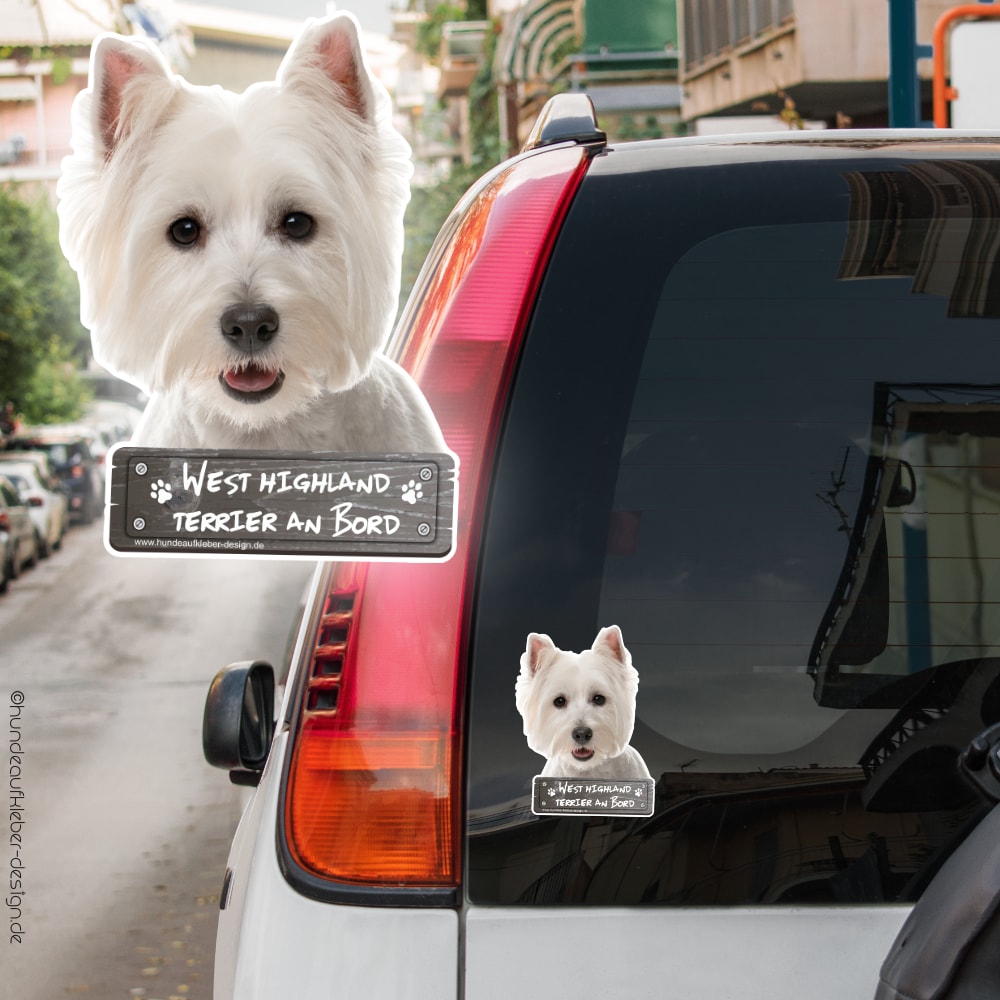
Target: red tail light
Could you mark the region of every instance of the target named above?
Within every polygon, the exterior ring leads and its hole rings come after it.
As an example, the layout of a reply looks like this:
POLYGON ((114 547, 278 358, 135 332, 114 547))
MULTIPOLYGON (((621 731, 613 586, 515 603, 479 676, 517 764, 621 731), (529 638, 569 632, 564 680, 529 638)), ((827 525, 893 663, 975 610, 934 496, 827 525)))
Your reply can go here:
POLYGON ((310 670, 301 691, 295 739, 286 783, 285 832, 290 859, 313 878, 384 888, 449 888, 458 885, 460 871, 461 753, 459 740, 469 589, 477 558, 481 508, 502 410, 522 334, 554 239, 585 169, 587 152, 579 147, 568 147, 521 159, 500 170, 458 206, 462 216, 443 251, 431 250, 436 269, 422 297, 411 307, 400 328, 398 359, 418 380, 459 463, 457 542, 453 558, 445 563, 338 564, 331 572, 325 611, 319 623, 310 670))
POLYGON ((4 510, 0 512, 0 531, 9 532, 11 531, 11 526, 8 511, 4 510))

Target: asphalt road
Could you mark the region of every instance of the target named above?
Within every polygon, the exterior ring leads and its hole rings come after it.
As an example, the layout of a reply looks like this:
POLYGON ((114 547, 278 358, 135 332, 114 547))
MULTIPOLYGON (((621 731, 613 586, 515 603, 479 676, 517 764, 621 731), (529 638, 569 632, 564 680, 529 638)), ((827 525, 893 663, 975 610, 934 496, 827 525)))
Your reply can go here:
POLYGON ((3 851, 5 872, 0 971, 0 995, 11 1000, 55 1000, 68 997, 210 1000, 218 898, 227 852, 246 794, 203 761, 200 730, 205 694, 214 672, 226 663, 251 658, 281 659, 300 594, 313 569, 308 563, 243 559, 120 558, 104 551, 99 524, 71 530, 61 551, 20 578, 0 600, 0 689, 4 758, 10 766, 10 721, 20 728, 20 839, 13 836, 8 768, 4 769, 3 851), (20 868, 22 897, 11 898, 8 885, 11 867, 20 868), (15 922, 22 929, 19 942, 11 939, 15 922))

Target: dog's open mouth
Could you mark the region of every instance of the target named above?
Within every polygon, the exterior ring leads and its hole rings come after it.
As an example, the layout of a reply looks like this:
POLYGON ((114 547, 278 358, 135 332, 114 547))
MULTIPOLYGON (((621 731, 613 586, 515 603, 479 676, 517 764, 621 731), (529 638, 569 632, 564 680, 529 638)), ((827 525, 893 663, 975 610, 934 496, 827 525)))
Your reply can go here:
POLYGON ((590 759, 594 756, 594 752, 592 749, 585 747, 577 747, 571 752, 574 758, 580 761, 586 761, 590 759))
POLYGON ((251 363, 245 367, 228 369, 222 372, 219 377, 220 383, 226 392, 234 398, 247 403, 260 403, 270 398, 280 389, 284 379, 284 374, 280 369, 267 368, 251 363))

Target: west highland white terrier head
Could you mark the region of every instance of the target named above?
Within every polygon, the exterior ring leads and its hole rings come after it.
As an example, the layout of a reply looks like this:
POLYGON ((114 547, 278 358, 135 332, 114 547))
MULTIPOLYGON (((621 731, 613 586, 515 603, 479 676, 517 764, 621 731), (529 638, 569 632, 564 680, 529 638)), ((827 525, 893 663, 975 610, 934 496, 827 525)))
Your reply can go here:
POLYGON ((387 335, 397 304, 404 209, 409 196, 410 148, 391 125, 389 97, 365 67, 356 21, 345 13, 307 23, 283 60, 274 82, 253 85, 240 96, 216 87, 195 87, 170 71, 155 47, 141 39, 104 35, 92 49, 90 85, 74 103, 73 154, 66 159, 58 189, 62 248, 81 280, 83 322, 91 329, 95 357, 106 367, 154 395, 184 386, 185 398, 203 418, 253 432, 304 413, 315 398, 352 387, 367 374, 387 335))
POLYGON ((529 748, 548 759, 542 774, 548 776, 634 779, 650 777, 639 753, 629 746, 634 726, 639 677, 617 626, 602 628, 590 649, 579 653, 560 650, 546 634, 529 633, 515 688, 516 706, 524 721, 524 731, 529 748))

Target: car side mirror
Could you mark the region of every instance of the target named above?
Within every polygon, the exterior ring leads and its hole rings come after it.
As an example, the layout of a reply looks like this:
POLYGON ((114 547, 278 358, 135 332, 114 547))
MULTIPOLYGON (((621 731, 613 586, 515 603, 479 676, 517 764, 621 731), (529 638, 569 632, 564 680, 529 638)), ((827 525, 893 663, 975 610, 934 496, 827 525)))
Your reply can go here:
POLYGON ((1000 807, 994 807, 947 859, 910 912, 882 966, 874 1000, 973 1000, 995 996, 1000 968, 998 949, 1000 934, 1000 807))
POLYGON ((256 786, 266 763, 275 728, 274 717, 275 680, 272 665, 264 661, 242 661, 227 666, 218 672, 210 685, 204 711, 202 737, 204 756, 211 765, 229 770, 232 783, 256 786))
MULTIPOLYGON (((973 1000, 995 996, 1000 972, 1000 806, 994 805, 943 863, 910 912, 880 970, 875 1000, 973 1000)), ((1000 725, 994 725, 975 737, 959 757, 958 769, 987 802, 996 802, 1000 793, 1000 725)))

